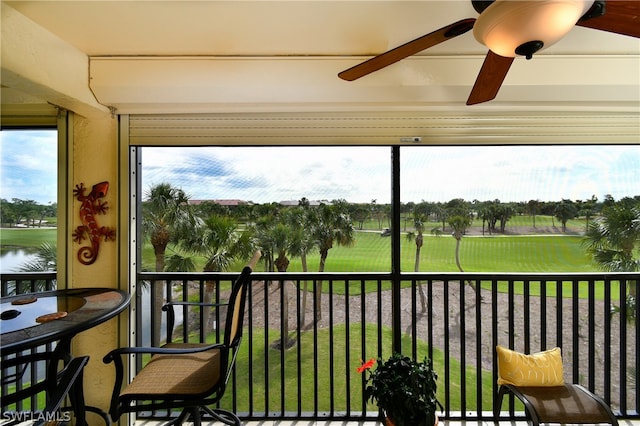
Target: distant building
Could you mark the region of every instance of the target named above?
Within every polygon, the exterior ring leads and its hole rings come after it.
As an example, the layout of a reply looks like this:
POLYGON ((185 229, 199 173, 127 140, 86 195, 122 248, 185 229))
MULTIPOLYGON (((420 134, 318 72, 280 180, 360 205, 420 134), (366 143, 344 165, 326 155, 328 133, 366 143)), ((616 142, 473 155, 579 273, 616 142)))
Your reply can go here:
POLYGON ((198 200, 190 199, 189 202, 190 205, 199 205, 205 202, 210 202, 218 204, 222 206, 235 207, 241 205, 249 205, 254 204, 245 200, 233 199, 218 199, 202 200, 198 200))
MULTIPOLYGON (((312 206, 316 207, 322 204, 329 205, 333 204, 330 201, 326 200, 309 200, 309 205, 312 206)), ((278 203, 282 206, 298 206, 299 204, 299 200, 284 200, 286 201, 281 201, 278 203)))

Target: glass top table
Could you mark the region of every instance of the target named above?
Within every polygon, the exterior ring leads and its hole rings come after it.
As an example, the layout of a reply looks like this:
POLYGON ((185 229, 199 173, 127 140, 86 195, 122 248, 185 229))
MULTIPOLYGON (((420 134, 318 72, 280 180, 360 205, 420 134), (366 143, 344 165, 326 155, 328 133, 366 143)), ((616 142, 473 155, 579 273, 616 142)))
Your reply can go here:
POLYGON ((126 309, 130 300, 129 294, 120 290, 104 288, 81 288, 24 294, 1 298, 0 317, 1 346, 3 354, 10 352, 17 352, 44 344, 70 338, 79 332, 89 329, 114 317, 126 309))
MULTIPOLYGON (((130 302, 129 294, 120 290, 104 288, 80 288, 15 295, 1 298, 0 315, 0 351, 3 361, 3 382, 5 378, 4 369, 9 368, 8 377, 19 378, 22 373, 12 375, 11 371, 37 360, 44 354, 47 360, 46 379, 32 386, 34 394, 46 388, 48 393, 56 388, 59 362, 68 363, 74 358, 71 352, 71 341, 75 335, 107 321, 125 310, 130 302), (40 352, 39 346, 55 343, 55 350, 40 352), (35 350, 35 359, 33 354, 23 355, 28 350, 35 350)), ((108 415, 98 408, 85 405, 84 401, 82 379, 73 385, 71 403, 76 416, 76 425, 87 426, 86 411, 95 412, 103 418, 106 424, 111 424, 108 415)), ((29 396, 22 390, 10 394, 2 395, 2 406, 10 405, 13 400, 17 401, 29 396)))

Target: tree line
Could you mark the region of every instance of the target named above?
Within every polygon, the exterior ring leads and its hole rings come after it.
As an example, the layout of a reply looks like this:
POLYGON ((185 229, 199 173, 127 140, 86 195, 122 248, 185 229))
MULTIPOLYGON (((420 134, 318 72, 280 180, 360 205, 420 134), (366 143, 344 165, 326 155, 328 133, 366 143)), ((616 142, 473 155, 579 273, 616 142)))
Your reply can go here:
MULTIPOLYGON (((481 220, 483 234, 504 233, 508 222, 512 217, 526 215, 531 218, 531 226, 536 229, 536 217, 542 215, 551 217, 553 221, 557 220, 562 232, 566 232, 566 227, 569 220, 581 217, 586 219, 586 225, 606 207, 617 202, 612 196, 607 194, 601 202, 595 195, 585 200, 577 200, 563 199, 559 201, 549 201, 531 200, 524 202, 503 202, 498 199, 483 201, 476 200, 470 201, 458 198, 445 202, 433 202, 427 201, 400 203, 400 212, 403 231, 410 231, 416 219, 426 222, 437 222, 441 224, 441 230, 445 232, 449 219, 455 216, 468 217, 481 220)), ((218 204, 214 201, 206 201, 194 206, 196 213, 204 216, 212 214, 231 216, 240 221, 254 221, 259 217, 271 214, 275 211, 289 208, 278 203, 253 204, 249 203, 230 207, 218 204)), ((334 200, 328 203, 344 203, 345 210, 349 215, 355 228, 361 230, 369 223, 373 222, 378 230, 391 227, 391 204, 381 204, 374 199, 369 203, 350 203, 345 200, 334 200)), ((619 202, 632 204, 640 201, 640 196, 622 198, 619 202)))
POLYGON ((44 225, 56 225, 55 219, 57 216, 57 203, 41 204, 33 200, 24 200, 17 198, 12 198, 10 203, 7 199, 0 199, 0 222, 2 226, 11 227, 15 227, 21 225, 29 227, 40 227, 44 225))
MULTIPOLYGON (((372 220, 381 227, 383 223, 390 223, 391 207, 376 202, 355 204, 340 199, 314 206, 305 198, 300 199, 297 206, 283 206, 278 203, 269 203, 254 205, 223 206, 214 202, 203 202, 193 206, 184 191, 167 183, 152 186, 142 204, 142 234, 153 246, 157 271, 191 271, 195 268, 192 256, 204 257, 204 271, 226 271, 233 262, 247 260, 258 247, 262 252, 266 271, 286 272, 291 258, 299 256, 304 273, 308 271, 306 258, 312 252, 320 255, 319 272, 323 272, 331 249, 337 245, 348 246, 353 245, 355 225, 361 229, 365 222, 372 220), (172 253, 167 257, 167 247, 172 247, 172 253)), ((640 238, 640 197, 628 198, 618 201, 608 196, 601 203, 595 198, 579 202, 564 200, 555 203, 535 201, 524 203, 502 203, 498 200, 483 202, 455 199, 445 203, 408 203, 402 206, 402 215, 412 221, 407 237, 416 242, 416 257, 415 270, 419 270, 420 250, 428 221, 440 221, 443 231, 448 224, 456 241, 456 264, 463 273, 458 253, 462 238, 475 216, 481 219, 488 232, 504 231, 505 224, 515 214, 530 214, 535 228, 535 215, 552 213, 566 230, 566 222, 580 213, 590 219, 618 208, 631 212, 631 217, 637 217, 630 240, 637 243, 640 238)), ((590 236, 596 243, 588 245, 596 260, 600 251, 619 251, 618 241, 602 242, 612 230, 599 228, 602 235, 595 238, 597 220, 591 220, 587 228, 593 232, 590 236)), ((316 286, 316 322, 322 317, 320 298, 322 293, 322 281, 317 281, 316 286)), ((205 296, 207 300, 214 295, 215 283, 206 283, 205 296)), ((160 309, 163 291, 157 291, 156 309, 160 309)), ((636 260, 625 264, 625 268, 638 267, 636 260)), ((420 285, 421 300, 424 305, 424 294, 420 285)), ((307 295, 306 282, 302 297, 307 295)), ((624 256, 633 255, 633 249, 624 256)), ((429 232, 441 231, 439 227, 429 232)))
MULTIPOLYGON (((161 183, 150 188, 142 202, 142 237, 153 246, 156 271, 196 271, 196 258, 204 260, 203 272, 226 272, 234 263, 248 260, 257 248, 262 251, 266 271, 286 272, 292 257, 300 257, 303 271, 308 272, 307 256, 312 253, 320 255, 318 272, 324 272, 331 248, 353 245, 355 228, 363 229, 365 222, 373 221, 380 229, 391 224, 391 206, 372 202, 355 204, 340 199, 314 205, 304 197, 294 206, 284 206, 278 203, 242 204, 231 207, 210 201, 193 204, 183 190, 168 183, 161 183)), ((562 200, 558 202, 542 202, 535 199, 525 203, 505 203, 495 200, 482 202, 454 199, 447 202, 402 203, 400 215, 403 219, 406 238, 416 243, 415 271, 419 272, 420 253, 425 231, 439 236, 448 228, 456 240, 455 257, 457 268, 464 273, 459 256, 461 240, 475 218, 481 220, 483 233, 504 232, 506 223, 515 215, 529 215, 535 229, 535 216, 543 214, 557 218, 565 231, 567 221, 578 216, 587 218, 584 243, 586 250, 604 271, 639 271, 640 267, 637 250, 640 239, 640 197, 626 197, 618 201, 607 195, 602 202, 595 197, 582 201, 562 200)), ((45 206, 54 210, 37 209, 34 202, 14 199, 12 204, 2 200, 3 222, 6 214, 10 223, 20 223, 19 218, 45 217, 55 211, 55 205, 45 206)), ((316 281, 315 288, 316 322, 322 317, 321 301, 322 281, 316 281)), ((158 281, 154 307, 159 313, 163 302, 164 281, 158 281)), ((214 296, 215 282, 205 282, 205 298, 210 301, 214 296)), ((51 267, 53 249, 43 246, 48 263, 51 267)), ((304 282, 302 315, 305 311, 308 282, 304 282)), ((420 299, 424 309, 426 305, 423 288, 419 285, 420 299)), ((159 341, 159 323, 154 333, 155 342, 159 341)), ((280 344, 287 347, 291 342, 284 340, 280 344)), ((635 302, 635 294, 630 289, 630 296, 635 302)))

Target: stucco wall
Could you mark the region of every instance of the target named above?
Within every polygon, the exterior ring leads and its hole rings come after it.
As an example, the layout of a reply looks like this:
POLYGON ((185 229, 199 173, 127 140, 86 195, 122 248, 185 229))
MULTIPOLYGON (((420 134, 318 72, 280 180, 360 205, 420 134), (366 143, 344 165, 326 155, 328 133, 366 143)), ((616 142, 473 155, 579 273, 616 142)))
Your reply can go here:
MULTIPOLYGON (((69 191, 73 191, 76 184, 83 183, 89 190, 95 184, 107 180, 110 185, 106 198, 108 209, 106 214, 96 216, 99 226, 115 227, 117 233, 122 232, 117 228, 118 220, 117 120, 108 114, 90 119, 74 115, 70 159, 70 172, 69 191)), ((73 339, 73 353, 90 356, 90 361, 85 371, 84 381, 85 397, 88 405, 99 407, 107 411, 114 378, 114 370, 112 365, 105 365, 101 360, 108 351, 118 346, 119 319, 112 319, 107 322, 80 334, 73 339)), ((84 245, 72 241, 71 233, 75 227, 81 224, 79 214, 80 200, 70 199, 70 213, 72 227, 69 231, 68 239, 69 249, 68 273, 70 286, 75 288, 86 287, 101 287, 118 288, 118 243, 114 241, 101 242, 97 259, 93 264, 85 265, 78 261, 77 254, 80 247, 84 245)), ((93 424, 89 418, 89 424, 93 424)))

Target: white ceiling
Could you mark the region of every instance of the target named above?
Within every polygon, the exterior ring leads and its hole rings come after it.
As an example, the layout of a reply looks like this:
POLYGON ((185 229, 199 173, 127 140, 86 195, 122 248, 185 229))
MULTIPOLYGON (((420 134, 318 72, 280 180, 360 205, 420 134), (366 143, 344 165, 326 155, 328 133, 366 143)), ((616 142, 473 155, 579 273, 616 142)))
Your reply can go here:
MULTIPOLYGON (((474 18, 478 16, 468 0, 422 1, 338 1, 326 0, 290 1, 274 0, 252 1, 139 1, 6 1, 15 9, 90 56, 179 56, 186 55, 263 57, 268 56, 330 56, 334 57, 367 56, 377 54, 463 18, 474 18)), ((639 54, 637 39, 576 27, 569 36, 550 50, 548 54, 587 55, 639 54)), ((487 50, 468 34, 426 51, 420 55, 484 54, 487 50)))
MULTIPOLYGON (((98 103, 112 107, 123 113, 206 112, 226 111, 413 110, 426 108, 491 110, 618 109, 637 111, 640 100, 640 40, 577 26, 557 44, 540 53, 532 60, 516 59, 496 100, 472 108, 464 105, 486 52, 470 32, 354 82, 340 81, 336 73, 366 59, 458 20, 477 16, 469 0, 425 1, 366 0, 248 1, 150 1, 3 1, 3 17, 8 6, 88 58, 87 87, 98 103)), ((15 55, 26 55, 30 52, 11 52, 15 55)))

